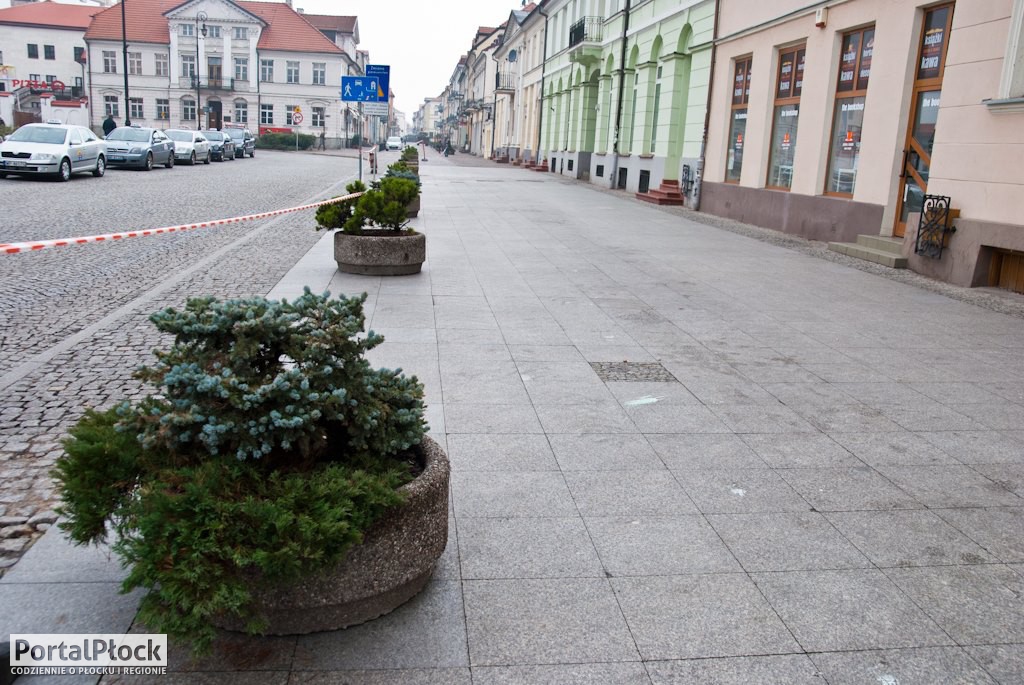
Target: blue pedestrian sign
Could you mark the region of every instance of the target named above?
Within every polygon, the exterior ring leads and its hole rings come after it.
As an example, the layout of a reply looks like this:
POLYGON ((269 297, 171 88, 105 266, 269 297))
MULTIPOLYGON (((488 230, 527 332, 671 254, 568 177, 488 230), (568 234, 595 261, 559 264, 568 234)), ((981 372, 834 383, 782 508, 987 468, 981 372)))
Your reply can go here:
POLYGON ((341 76, 341 97, 342 101, 351 102, 375 102, 379 101, 380 85, 376 77, 362 76, 341 76))

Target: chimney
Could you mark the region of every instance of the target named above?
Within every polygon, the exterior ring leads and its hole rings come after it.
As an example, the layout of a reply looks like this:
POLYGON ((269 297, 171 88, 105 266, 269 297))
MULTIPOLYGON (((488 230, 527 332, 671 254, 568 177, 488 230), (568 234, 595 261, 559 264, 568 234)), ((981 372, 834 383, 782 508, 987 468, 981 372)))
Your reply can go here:
POLYGON ((292 0, 285 0, 286 3, 289 8, 292 8, 292 0))

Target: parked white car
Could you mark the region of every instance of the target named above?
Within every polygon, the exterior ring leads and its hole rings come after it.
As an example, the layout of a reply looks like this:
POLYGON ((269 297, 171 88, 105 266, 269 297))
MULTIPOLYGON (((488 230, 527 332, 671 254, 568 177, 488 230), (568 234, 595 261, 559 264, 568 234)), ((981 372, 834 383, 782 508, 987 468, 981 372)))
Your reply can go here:
POLYGON ((27 175, 52 175, 61 181, 68 181, 73 173, 88 171, 99 177, 104 175, 106 167, 106 145, 90 129, 79 126, 58 123, 25 124, 11 134, 0 145, 0 179, 10 174, 27 175))
POLYGON ((176 160, 181 160, 193 165, 201 160, 206 164, 210 164, 211 158, 210 144, 202 131, 169 129, 164 132, 174 143, 176 160))
POLYGON ((388 138, 386 144, 386 150, 390 151, 393 150, 402 150, 402 141, 401 137, 394 136, 388 138))

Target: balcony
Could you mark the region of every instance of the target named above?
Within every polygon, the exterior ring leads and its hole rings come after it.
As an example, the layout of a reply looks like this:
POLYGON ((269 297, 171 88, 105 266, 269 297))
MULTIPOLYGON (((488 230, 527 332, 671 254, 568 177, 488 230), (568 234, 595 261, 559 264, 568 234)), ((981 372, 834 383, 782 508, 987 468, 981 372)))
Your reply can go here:
POLYGON ((495 75, 495 90, 499 93, 513 93, 517 90, 518 84, 518 75, 511 73, 498 71, 495 75))
MULTIPOLYGON (((198 87, 203 90, 213 91, 240 92, 248 92, 250 83, 246 80, 239 80, 236 87, 236 80, 232 78, 216 78, 200 77, 198 87)), ((179 79, 179 87, 183 89, 195 90, 197 88, 196 77, 192 76, 184 76, 179 79)))
POLYGON ((570 27, 569 34, 569 57, 570 61, 586 64, 593 64, 599 62, 601 57, 601 47, 603 20, 601 17, 590 16, 582 18, 570 27))

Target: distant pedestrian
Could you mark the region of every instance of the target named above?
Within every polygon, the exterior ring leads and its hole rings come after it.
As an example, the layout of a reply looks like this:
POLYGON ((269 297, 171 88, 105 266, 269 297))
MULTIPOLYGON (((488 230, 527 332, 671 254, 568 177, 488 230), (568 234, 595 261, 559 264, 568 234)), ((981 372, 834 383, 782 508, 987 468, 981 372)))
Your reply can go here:
POLYGON ((325 142, 326 136, 324 131, 322 131, 319 136, 319 150, 325 150, 325 142))
POLYGON ((108 137, 110 134, 117 126, 112 114, 108 113, 107 117, 104 121, 102 127, 104 132, 104 136, 108 137))

